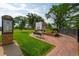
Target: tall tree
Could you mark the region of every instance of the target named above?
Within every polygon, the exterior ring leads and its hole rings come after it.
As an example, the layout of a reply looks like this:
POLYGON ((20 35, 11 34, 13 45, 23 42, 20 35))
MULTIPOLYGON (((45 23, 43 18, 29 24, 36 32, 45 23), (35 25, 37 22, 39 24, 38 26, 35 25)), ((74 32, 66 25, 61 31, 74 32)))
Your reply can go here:
POLYGON ((71 10, 69 19, 68 24, 70 24, 70 27, 73 28, 79 29, 79 4, 77 3, 72 4, 74 3, 70 4, 71 6, 71 10))
MULTIPOLYGON (((72 14, 78 12, 79 8, 79 6, 78 8, 79 4, 73 4, 63 3, 65 4, 52 5, 52 6, 49 11, 46 15, 47 18, 50 18, 54 19, 54 23, 57 28, 58 29, 63 27, 67 27, 65 28, 69 27, 68 20, 70 20, 72 16, 72 14)), ((71 19, 71 21, 72 21, 72 20, 71 19)))
POLYGON ((44 19, 40 16, 36 14, 30 13, 29 13, 26 15, 29 21, 29 23, 32 27, 33 29, 35 26, 35 22, 42 21, 44 22, 44 19))
POLYGON ((26 24, 25 20, 23 20, 20 22, 19 29, 21 29, 21 30, 25 28, 25 24, 26 24))
POLYGON ((17 23, 19 25, 19 29, 24 29, 25 25, 28 21, 26 17, 22 16, 18 16, 14 18, 14 22, 16 26, 17 23))

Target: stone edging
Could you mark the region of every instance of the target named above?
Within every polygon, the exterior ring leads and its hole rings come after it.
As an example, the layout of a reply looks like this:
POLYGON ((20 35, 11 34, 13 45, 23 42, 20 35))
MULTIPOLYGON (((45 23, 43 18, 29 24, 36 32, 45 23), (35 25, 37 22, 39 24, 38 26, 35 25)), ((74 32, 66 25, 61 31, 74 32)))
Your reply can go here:
POLYGON ((43 41, 52 45, 55 45, 41 38, 39 38, 33 35, 35 34, 31 33, 30 36, 39 40, 43 41))

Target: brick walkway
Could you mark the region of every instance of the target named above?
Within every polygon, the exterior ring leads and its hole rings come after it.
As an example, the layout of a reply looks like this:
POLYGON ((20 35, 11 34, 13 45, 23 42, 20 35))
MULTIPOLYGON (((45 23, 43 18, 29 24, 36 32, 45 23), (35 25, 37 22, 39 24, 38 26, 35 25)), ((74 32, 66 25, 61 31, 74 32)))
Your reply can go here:
POLYGON ((55 45, 56 47, 46 55, 49 56, 77 56, 78 54, 78 44, 77 39, 75 39, 71 37, 66 35, 62 35, 62 36, 57 38, 57 37, 45 35, 44 35, 41 37, 45 39, 42 40, 48 41, 50 43, 55 45))

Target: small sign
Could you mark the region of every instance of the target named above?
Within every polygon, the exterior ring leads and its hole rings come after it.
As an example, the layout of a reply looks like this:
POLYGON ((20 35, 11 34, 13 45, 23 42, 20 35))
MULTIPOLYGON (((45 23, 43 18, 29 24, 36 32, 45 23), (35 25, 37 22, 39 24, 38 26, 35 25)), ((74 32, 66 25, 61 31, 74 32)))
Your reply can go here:
POLYGON ((36 30, 42 30, 43 28, 43 22, 36 22, 36 30))
POLYGON ((8 15, 4 15, 3 17, 2 15, 2 37, 3 45, 5 45, 13 43, 13 18, 12 17, 8 15))
POLYGON ((12 21, 8 20, 3 20, 3 32, 12 32, 12 21))

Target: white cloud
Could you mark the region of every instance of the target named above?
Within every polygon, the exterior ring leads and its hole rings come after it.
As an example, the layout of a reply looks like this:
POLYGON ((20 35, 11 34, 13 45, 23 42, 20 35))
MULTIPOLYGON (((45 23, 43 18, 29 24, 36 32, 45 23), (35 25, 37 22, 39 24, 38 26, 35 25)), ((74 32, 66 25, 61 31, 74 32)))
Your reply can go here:
POLYGON ((25 10, 26 4, 20 4, 20 7, 16 8, 18 7, 11 5, 13 4, 8 4, 4 3, 6 4, 0 4, 0 8, 2 8, 12 10, 25 10))
POLYGON ((39 15, 40 13, 39 12, 39 8, 35 8, 33 9, 26 9, 27 11, 31 13, 35 13, 39 15))
MULTIPOLYGON (((19 3, 11 3, 7 4, 5 3, 1 3, 0 5, 0 18, 1 16, 4 15, 11 15, 12 17, 19 16, 24 16, 28 13, 34 13, 41 16, 45 19, 46 22, 48 22, 45 17, 45 13, 48 12, 48 9, 46 5, 41 5, 41 6, 37 4, 27 4, 23 3, 25 4, 21 3, 17 4, 19 3), (35 5, 35 6, 34 7, 34 5, 35 5), (31 7, 32 7, 32 8, 31 9, 31 7)), ((1 17, 0 19, 0 23, 1 21, 1 17)), ((1 26, 1 23, 0 24, 1 26)))
POLYGON ((78 3, 79 1, 79 0, 0 0, 0 3, 78 3))
POLYGON ((0 26, 2 26, 2 21, 1 17, 4 15, 9 15, 13 17, 18 16, 19 16, 23 15, 24 16, 23 14, 15 11, 10 12, 12 11, 6 11, 8 12, 4 12, 0 13, 0 26))
POLYGON ((0 0, 0 4, 3 4, 7 2, 7 0, 0 0))
POLYGON ((21 4, 21 7, 26 7, 26 4, 21 4))
POLYGON ((45 2, 48 3, 52 3, 53 2, 54 4, 54 1, 50 0, 0 0, 0 3, 42 3, 40 2, 45 3, 45 2))
POLYGON ((5 12, 0 12, 0 16, 5 15, 11 15, 13 17, 21 15, 23 15, 23 14, 16 11, 9 11, 5 12))
POLYGON ((46 6, 42 6, 44 7, 41 9, 39 7, 32 9, 26 9, 28 12, 37 14, 38 15, 44 18, 44 19, 46 23, 51 22, 50 20, 47 20, 45 16, 46 12, 48 12, 48 9, 47 11, 46 6))
POLYGON ((18 16, 22 16, 20 15, 24 16, 24 13, 23 15, 20 11, 19 13, 19 10, 25 10, 26 5, 24 4, 20 4, 20 7, 17 8, 17 7, 10 4, 2 3, 0 5, 0 25, 1 27, 2 19, 1 21, 1 16, 6 15, 11 15, 13 17, 18 16), (18 11, 17 12, 17 10, 18 10, 18 11))
POLYGON ((10 9, 8 10, 12 9, 14 9, 16 8, 8 4, 0 4, 0 8, 10 9))

